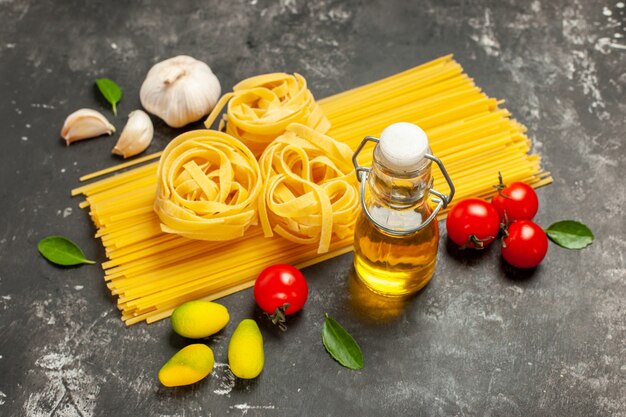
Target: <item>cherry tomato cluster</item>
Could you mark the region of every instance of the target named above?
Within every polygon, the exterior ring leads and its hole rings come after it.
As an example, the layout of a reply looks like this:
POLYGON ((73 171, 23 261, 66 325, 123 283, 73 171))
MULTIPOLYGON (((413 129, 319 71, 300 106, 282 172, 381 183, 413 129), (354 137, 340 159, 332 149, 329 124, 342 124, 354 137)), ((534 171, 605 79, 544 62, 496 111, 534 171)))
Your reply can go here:
POLYGON ((497 187, 499 192, 493 199, 491 203, 481 199, 473 198, 462 200, 454 206, 448 215, 446 223, 448 236, 451 240, 462 248, 482 249, 495 240, 501 228, 503 232, 502 245, 502 256, 511 265, 520 268, 531 268, 537 266, 545 257, 548 247, 548 239, 543 229, 532 221, 538 210, 538 198, 533 188, 523 182, 515 182, 505 187, 500 176, 500 183, 497 187))
POLYGON ((295 313, 302 309, 308 297, 308 285, 303 275, 299 270, 292 266, 287 264, 276 264, 265 268, 260 274, 255 282, 254 289, 254 296, 257 304, 266 314, 270 319, 282 329, 286 329, 285 322, 287 316, 295 313))

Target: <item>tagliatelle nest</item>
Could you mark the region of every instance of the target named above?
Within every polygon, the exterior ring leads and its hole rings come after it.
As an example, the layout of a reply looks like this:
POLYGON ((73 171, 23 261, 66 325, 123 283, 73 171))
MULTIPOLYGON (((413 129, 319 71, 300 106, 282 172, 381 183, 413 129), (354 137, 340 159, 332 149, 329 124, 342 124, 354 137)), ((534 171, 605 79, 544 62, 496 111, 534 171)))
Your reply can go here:
POLYGON ((158 178, 157 191, 154 208, 162 223, 161 227, 164 232, 175 233, 188 238, 204 240, 228 240, 241 237, 249 226, 257 223, 257 200, 262 188, 261 176, 258 163, 251 151, 238 140, 225 133, 209 130, 195 130, 180 135, 167 146, 160 159, 157 174, 158 178))
POLYGON ((259 161, 264 182, 263 189, 263 197, 259 199, 259 217, 266 236, 271 236, 275 233, 291 241, 301 244, 318 244, 318 253, 328 252, 333 233, 342 239, 352 234, 359 207, 359 195, 353 166, 351 162, 352 152, 350 147, 301 124, 291 124, 286 128, 286 132, 271 143, 264 152, 259 161))
POLYGON ((224 107, 228 103, 226 114, 220 122, 219 129, 239 139, 248 146, 255 156, 259 156, 268 144, 272 142, 276 137, 284 133, 287 126, 292 123, 299 123, 310 127, 321 133, 325 133, 330 129, 330 124, 308 88, 305 79, 298 74, 291 75, 286 73, 270 73, 249 78, 242 81, 233 87, 233 92, 225 94, 218 102, 205 122, 205 127, 210 128, 224 107))

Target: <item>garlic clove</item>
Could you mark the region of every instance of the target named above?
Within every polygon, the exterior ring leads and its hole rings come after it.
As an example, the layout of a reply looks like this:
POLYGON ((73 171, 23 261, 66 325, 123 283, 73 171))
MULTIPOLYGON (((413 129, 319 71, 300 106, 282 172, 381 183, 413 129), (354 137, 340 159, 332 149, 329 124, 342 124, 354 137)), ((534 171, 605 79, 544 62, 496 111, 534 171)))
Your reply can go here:
POLYGON ((65 140, 68 147, 72 142, 95 137, 105 134, 111 135, 115 131, 115 127, 100 113, 91 109, 84 108, 76 111, 67 117, 61 130, 61 135, 65 140))
POLYGON ((140 94, 140 99, 143 106, 147 111, 154 114, 164 120, 170 127, 181 127, 199 119, 210 113, 220 97, 221 89, 219 81, 208 65, 189 56, 181 55, 158 63, 150 69, 141 87, 140 94))
POLYGON ((126 158, 139 154, 148 148, 152 140, 154 132, 153 124, 148 114, 141 110, 135 110, 129 114, 128 121, 112 151, 113 154, 121 155, 126 158))

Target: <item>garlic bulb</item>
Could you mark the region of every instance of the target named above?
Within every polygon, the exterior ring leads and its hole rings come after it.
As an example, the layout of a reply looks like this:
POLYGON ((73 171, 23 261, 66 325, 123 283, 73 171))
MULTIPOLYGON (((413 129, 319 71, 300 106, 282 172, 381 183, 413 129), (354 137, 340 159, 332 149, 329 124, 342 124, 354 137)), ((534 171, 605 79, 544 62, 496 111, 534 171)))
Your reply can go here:
POLYGON ((106 134, 110 135, 115 131, 115 127, 100 113, 91 109, 84 108, 76 111, 68 116, 65 121, 61 131, 61 135, 65 140, 68 146, 73 142, 106 134))
POLYGON ((180 127, 197 120, 210 112, 217 102, 221 93, 221 87, 219 81, 208 65, 189 56, 181 55, 161 62, 153 66, 148 73, 140 89, 140 99, 143 106, 147 111, 156 115, 162 119, 171 127, 180 127))
POLYGON ((153 125, 149 116, 141 110, 135 110, 129 114, 128 121, 121 134, 119 139, 113 149, 111 153, 123 156, 125 158, 136 155, 144 151, 150 144, 152 140, 154 131, 153 125))

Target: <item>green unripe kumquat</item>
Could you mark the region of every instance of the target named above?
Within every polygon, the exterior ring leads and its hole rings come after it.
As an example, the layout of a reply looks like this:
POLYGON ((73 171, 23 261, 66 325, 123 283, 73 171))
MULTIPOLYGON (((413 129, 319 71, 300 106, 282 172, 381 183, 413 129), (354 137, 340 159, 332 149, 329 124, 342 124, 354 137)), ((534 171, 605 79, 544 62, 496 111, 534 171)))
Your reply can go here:
POLYGON ((263 369, 264 365, 264 352, 262 335, 256 321, 249 319, 245 319, 236 328, 231 338, 228 348, 228 358, 231 371, 236 376, 243 379, 252 379, 257 377, 263 369))
POLYGON ((205 338, 222 330, 229 321, 229 314, 227 309, 223 305, 209 301, 199 300, 184 303, 175 309, 171 317, 171 324, 174 331, 181 336, 193 339, 205 338))
POLYGON ((214 356, 212 350, 207 346, 203 344, 193 344, 185 347, 175 354, 160 370, 158 376, 160 382, 167 387, 190 385, 203 379, 210 374, 214 366, 214 356))

